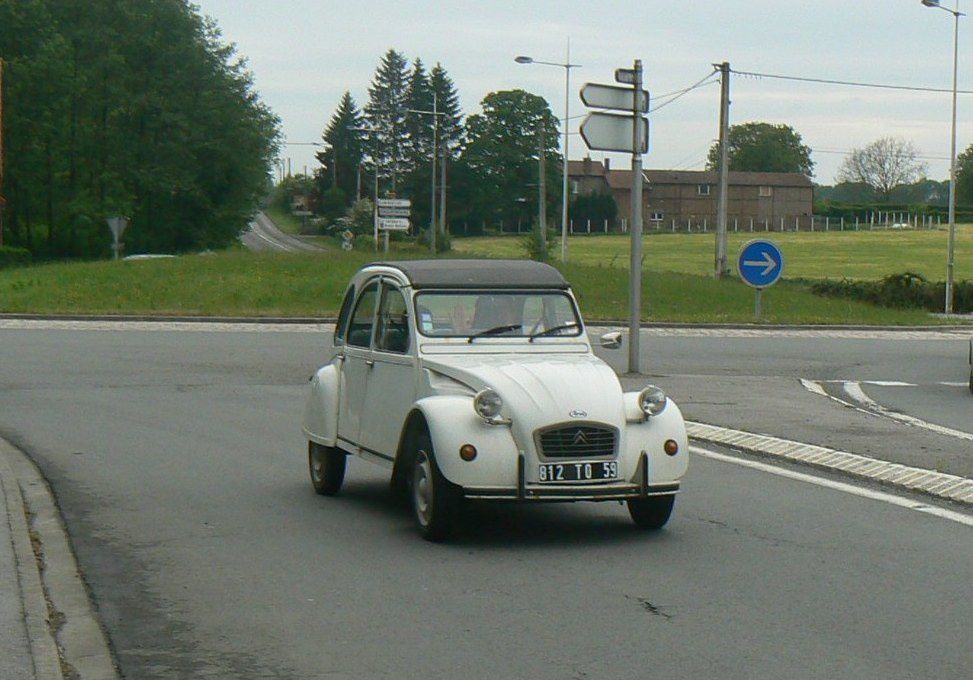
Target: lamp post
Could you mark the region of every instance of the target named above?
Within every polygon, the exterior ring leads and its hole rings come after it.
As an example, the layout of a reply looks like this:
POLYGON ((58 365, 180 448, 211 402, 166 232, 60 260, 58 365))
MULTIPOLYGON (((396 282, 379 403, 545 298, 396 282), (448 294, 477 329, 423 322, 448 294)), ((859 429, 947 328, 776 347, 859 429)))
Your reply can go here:
POLYGON ((551 62, 536 60, 528 56, 516 56, 515 61, 520 64, 537 64, 565 68, 565 94, 564 117, 562 122, 563 136, 563 168, 561 246, 561 262, 567 262, 568 205, 568 176, 569 134, 568 130, 569 110, 570 69, 580 67, 580 65, 570 63, 570 40, 568 40, 565 63, 551 62))
POLYGON ((958 62, 958 38, 959 18, 966 15, 958 11, 958 0, 955 9, 950 9, 941 5, 939 0, 920 0, 924 6, 941 9, 953 15, 954 22, 952 113, 951 138, 950 175, 948 214, 949 225, 947 251, 947 276, 945 294, 944 312, 948 315, 953 313, 954 289, 954 264, 956 223, 955 225, 956 179, 956 139, 957 117, 957 84, 958 62))

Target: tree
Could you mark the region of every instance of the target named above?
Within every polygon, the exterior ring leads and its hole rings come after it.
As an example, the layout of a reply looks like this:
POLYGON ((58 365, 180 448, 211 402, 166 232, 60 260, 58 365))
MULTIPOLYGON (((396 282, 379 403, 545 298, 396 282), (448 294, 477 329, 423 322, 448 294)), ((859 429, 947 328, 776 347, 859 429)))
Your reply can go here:
POLYGON ((111 238, 104 217, 123 213, 132 219, 124 239, 128 251, 174 252, 225 246, 238 236, 266 189, 267 174, 279 143, 279 120, 258 100, 246 65, 224 41, 214 23, 200 16, 189 2, 165 0, 21 0, 0 2, 0 51, 7 63, 5 86, 8 232, 12 242, 47 257, 108 255, 111 238))
POLYGON ((863 183, 872 188, 885 202, 889 201, 895 188, 903 184, 912 184, 925 175, 926 166, 918 157, 918 153, 913 143, 900 138, 884 137, 860 149, 856 149, 842 162, 837 175, 838 181, 863 183))
POLYGON ((973 144, 972 144, 957 157, 956 198, 957 202, 969 205, 973 203, 973 144))
POLYGON ((369 101, 365 108, 365 118, 369 129, 367 151, 372 162, 380 168, 379 173, 391 177, 391 190, 395 191, 406 167, 405 125, 407 104, 408 63, 404 55, 390 48, 382 58, 369 89, 369 101))
MULTIPOLYGON (((467 116, 465 130, 466 142, 459 160, 455 179, 454 204, 460 206, 453 214, 474 222, 487 221, 494 225, 500 220, 513 225, 518 219, 530 223, 535 213, 539 155, 542 145, 548 169, 559 167, 560 157, 557 152, 558 123, 545 99, 522 90, 491 92, 481 101, 482 113, 467 116)), ((559 199, 560 176, 555 172, 547 172, 548 205, 553 206, 559 199)))
MULTIPOLYGON (((803 144, 801 135, 788 125, 780 124, 776 125, 763 122, 748 122, 730 126, 728 138, 729 169, 735 171, 772 172, 800 173, 810 177, 813 171, 814 164, 810 157, 811 149, 803 144)), ((720 156, 719 143, 715 142, 711 147, 708 157, 707 168, 711 170, 718 169, 720 156)))
POLYGON ((436 95, 439 110, 444 113, 440 118, 440 137, 441 143, 449 152, 449 156, 453 157, 457 153, 462 140, 463 131, 462 118, 458 94, 453 82, 442 65, 437 63, 430 72, 429 80, 431 89, 436 95))
POLYGON ((346 197, 354 197, 357 189, 358 169, 363 157, 362 124, 361 114, 351 94, 346 90, 322 137, 326 146, 324 150, 316 154, 316 159, 325 167, 321 178, 327 183, 326 187, 338 187, 346 197))

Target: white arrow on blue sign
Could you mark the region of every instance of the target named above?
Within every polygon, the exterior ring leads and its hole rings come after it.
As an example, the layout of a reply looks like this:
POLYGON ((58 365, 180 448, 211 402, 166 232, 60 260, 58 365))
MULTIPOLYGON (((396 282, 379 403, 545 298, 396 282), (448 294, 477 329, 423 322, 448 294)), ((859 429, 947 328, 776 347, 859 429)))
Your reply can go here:
POLYGON ((778 281, 783 271, 784 263, 782 254, 778 246, 770 241, 757 239, 749 241, 741 248, 738 258, 737 267, 741 280, 749 286, 760 289, 771 286, 778 281))

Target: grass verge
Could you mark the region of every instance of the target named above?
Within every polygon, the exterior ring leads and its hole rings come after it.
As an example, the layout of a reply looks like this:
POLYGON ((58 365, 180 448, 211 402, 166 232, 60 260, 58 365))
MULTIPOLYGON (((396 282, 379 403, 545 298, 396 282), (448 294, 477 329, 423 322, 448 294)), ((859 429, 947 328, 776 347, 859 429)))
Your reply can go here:
MULTIPOLYGON (((308 254, 249 253, 235 251, 156 260, 51 264, 0 271, 0 312, 48 314, 131 314, 237 316, 335 316, 347 281, 362 264, 382 258, 371 252, 308 254)), ((679 272, 662 274, 648 270, 644 276, 643 319, 650 321, 752 323, 754 291, 735 280, 722 280, 679 272)), ((802 284, 784 281, 763 293, 764 323, 917 325, 940 323, 922 311, 886 309, 860 302, 824 298, 813 295, 802 284)), ((622 268, 571 263, 563 269, 578 297, 586 320, 624 319, 627 314, 627 271, 622 268)), ((392 252, 388 259, 426 257, 424 251, 410 248, 392 252)))

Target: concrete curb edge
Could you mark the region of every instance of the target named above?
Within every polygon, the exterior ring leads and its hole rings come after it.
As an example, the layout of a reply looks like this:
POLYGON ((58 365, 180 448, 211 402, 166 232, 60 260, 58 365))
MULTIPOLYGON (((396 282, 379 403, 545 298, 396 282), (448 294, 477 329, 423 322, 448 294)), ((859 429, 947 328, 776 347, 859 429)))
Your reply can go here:
POLYGON ((752 433, 695 422, 687 421, 686 426, 690 438, 699 441, 722 445, 742 451, 772 458, 781 459, 847 475, 905 491, 922 493, 942 500, 973 508, 973 479, 921 468, 917 468, 860 455, 766 435, 752 433))

